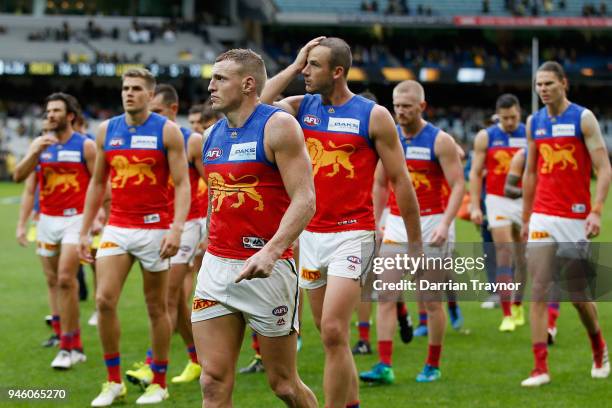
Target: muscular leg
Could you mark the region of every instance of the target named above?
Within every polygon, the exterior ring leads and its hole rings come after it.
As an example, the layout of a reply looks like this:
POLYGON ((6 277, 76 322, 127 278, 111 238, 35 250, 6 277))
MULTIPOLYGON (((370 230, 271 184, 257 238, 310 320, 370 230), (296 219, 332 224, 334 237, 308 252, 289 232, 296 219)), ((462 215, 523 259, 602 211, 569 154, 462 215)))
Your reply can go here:
MULTIPOLYGON (((501 283, 509 283, 513 281, 512 272, 512 245, 513 241, 511 225, 492 228, 491 232, 495 246, 497 267, 496 270, 496 282, 501 283)), ((500 301, 502 308, 503 315, 506 317, 511 317, 511 297, 512 293, 509 291, 500 291, 500 301)))
MULTIPOLYGON (((377 307, 377 318, 376 322, 377 332, 377 338, 378 342, 387 341, 391 342, 397 327, 397 301, 402 300, 401 291, 379 291, 378 294, 379 301, 377 307)), ((382 274, 377 277, 385 283, 390 284, 400 282, 404 271, 399 271, 391 269, 387 269, 382 274)), ((383 245, 381 252, 381 257, 393 257, 401 252, 398 248, 383 245)), ((379 355, 381 350, 379 348, 379 355)))
POLYGON ((327 276, 327 288, 321 315, 321 335, 326 354, 324 374, 324 381, 325 405, 330 408, 344 408, 347 403, 359 400, 358 391, 357 372, 349 344, 351 314, 360 299, 360 285, 358 281, 334 276, 327 276))
POLYGON ((58 293, 58 301, 60 308, 60 321, 62 329, 62 333, 72 333, 79 328, 78 320, 79 315, 77 273, 79 266, 79 258, 77 252, 76 245, 62 245, 58 265, 58 284, 59 288, 58 293))
POLYGON ((324 300, 326 291, 326 285, 316 289, 308 290, 309 301, 313 317, 314 324, 319 331, 321 331, 321 322, 323 307, 324 300))
POLYGON ((57 272, 58 268, 59 256, 49 257, 39 256, 45 276, 47 284, 48 300, 49 305, 52 315, 59 315, 58 297, 57 294, 58 289, 57 285, 58 277, 57 272))
POLYGON ((437 301, 428 301, 424 302, 428 317, 428 334, 429 344, 441 345, 443 342, 446 324, 446 316, 441 302, 437 301))
POLYGON ((582 323, 589 335, 595 335, 600 331, 597 308, 595 303, 591 301, 589 281, 589 270, 590 268, 589 261, 585 259, 569 259, 565 258, 560 258, 560 265, 565 266, 565 279, 568 285, 568 291, 573 304, 579 315, 582 323))
POLYGON ((98 320, 98 329, 104 354, 113 354, 119 352, 119 348, 120 326, 117 314, 117 305, 122 288, 133 262, 132 256, 128 254, 122 254, 122 255, 108 256, 96 259, 97 273, 96 277, 97 281, 96 304, 99 315, 98 320))
POLYGON ((193 332, 199 361, 203 368, 200 381, 203 391, 203 399, 202 408, 226 408, 232 406, 232 393, 234 382, 234 374, 244 334, 245 322, 240 314, 232 314, 209 320, 193 323, 193 332))
POLYGON ((514 259, 515 263, 514 278, 515 283, 520 283, 519 289, 514 294, 516 300, 522 301, 524 295, 524 291, 527 283, 527 269, 525 253, 526 244, 522 242, 519 228, 514 228, 512 232, 514 244, 514 259))
POLYGON ((296 359, 296 346, 297 336, 294 332, 292 335, 277 337, 268 337, 258 334, 262 356, 265 365, 269 383, 271 388, 278 398, 282 400, 288 407, 303 408, 316 407, 318 406, 316 398, 312 391, 302 382, 297 372, 296 359))
POLYGON ((532 337, 533 344, 547 342, 547 304, 548 300, 547 296, 552 287, 552 266, 554 263, 556 248, 556 244, 538 244, 530 246, 527 261, 527 268, 530 273, 532 280, 532 302, 530 306, 530 318, 532 337))
POLYGON ((151 325, 150 330, 152 345, 153 357, 154 361, 167 361, 169 349, 171 333, 171 326, 168 314, 167 300, 168 292, 168 271, 153 272, 149 271, 142 269, 143 279, 143 286, 146 305, 151 325))
MULTIPOLYGON (((535 367, 537 373, 544 373, 548 372, 547 359, 547 307, 548 297, 552 288, 553 265, 555 265, 555 255, 557 248, 556 244, 550 243, 534 244, 529 244, 527 260, 527 267, 532 279, 532 302, 530 308, 530 320, 532 343, 535 367)), ((523 381, 523 385, 528 384, 523 381)))
POLYGON ((168 312, 172 326, 172 332, 176 329, 183 336, 181 330, 185 328, 185 326, 190 326, 189 321, 178 321, 178 317, 182 316, 183 320, 188 317, 187 305, 184 291, 185 279, 190 276, 191 268, 188 264, 172 264, 171 267, 168 278, 168 294, 167 298, 168 304, 168 312))

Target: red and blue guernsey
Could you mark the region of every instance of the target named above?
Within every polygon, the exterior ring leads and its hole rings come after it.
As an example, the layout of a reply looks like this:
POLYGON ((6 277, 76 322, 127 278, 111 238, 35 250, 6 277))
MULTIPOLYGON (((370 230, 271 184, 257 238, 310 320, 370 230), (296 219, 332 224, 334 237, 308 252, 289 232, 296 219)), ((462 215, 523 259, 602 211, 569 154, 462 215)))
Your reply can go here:
POLYGON ((108 124, 104 146, 106 162, 110 169, 110 174, 112 197, 109 221, 109 225, 126 228, 155 229, 167 229, 171 221, 168 212, 168 185, 169 171, 166 150, 163 144, 163 129, 167 119, 155 113, 151 113, 142 125, 132 126, 127 124, 125 114, 111 118, 108 124))
POLYGON ((321 95, 306 94, 300 106, 297 117, 304 133, 306 144, 313 168, 314 182, 317 200, 317 210, 306 230, 321 233, 355 230, 374 230, 375 226, 373 213, 372 190, 374 172, 378 160, 378 156, 369 135, 370 115, 375 103, 356 94, 348 102, 341 106, 323 105, 321 95))
MULTIPOLYGON (((264 246, 275 234, 291 200, 286 192, 278 167, 266 158, 264 147, 264 128, 271 115, 281 110, 269 105, 259 104, 241 128, 230 128, 225 118, 215 124, 203 148, 203 161, 210 197, 209 242, 208 251, 216 256, 234 259, 247 259, 264 246)), ((282 253, 282 258, 292 258, 292 251, 290 247, 282 253)))
MULTIPOLYGON (((200 200, 198 196, 198 188, 200 176, 194 164, 190 162, 188 165, 188 171, 191 195, 190 209, 186 219, 188 221, 202 217, 202 213, 201 209, 200 200)), ((174 184, 172 179, 170 176, 168 180, 169 192, 169 201, 168 208, 170 221, 174 219, 174 184)), ((180 129, 184 139, 185 150, 187 151, 189 138, 191 135, 191 130, 180 126, 180 129)))
POLYGON ((520 123, 515 131, 509 133, 504 131, 499 125, 494 125, 486 129, 488 136, 488 146, 485 159, 486 177, 486 193, 504 197, 504 187, 507 175, 509 171, 512 158, 517 151, 522 148, 526 148, 526 132, 524 124, 520 123))
POLYGON ((592 163, 589 153, 584 142, 581 126, 581 116, 585 108, 573 103, 559 116, 549 116, 546 106, 533 115, 531 123, 532 136, 536 144, 538 153, 537 166, 537 182, 533 212, 575 219, 585 219, 590 211, 590 179, 592 163))
POLYGON ((40 213, 51 216, 72 216, 82 213, 87 189, 90 178, 90 174, 84 156, 84 144, 87 139, 76 131, 64 144, 58 143, 50 146, 39 156, 39 165, 37 169, 38 184, 40 195, 40 213))
MULTIPOLYGON (((443 213, 446 207, 450 190, 434 150, 435 142, 440 129, 427 122, 425 126, 412 138, 406 138, 399 124, 397 130, 403 149, 414 189, 416 193, 420 209, 420 215, 425 216, 443 213)), ((388 204, 391 214, 399 216, 400 214, 395 195, 391 193, 388 204)))

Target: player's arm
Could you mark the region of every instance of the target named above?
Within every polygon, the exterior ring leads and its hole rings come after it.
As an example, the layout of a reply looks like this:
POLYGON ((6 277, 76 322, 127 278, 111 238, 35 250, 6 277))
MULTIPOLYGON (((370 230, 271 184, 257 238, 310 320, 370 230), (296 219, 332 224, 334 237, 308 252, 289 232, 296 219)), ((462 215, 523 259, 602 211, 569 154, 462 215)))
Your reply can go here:
POLYGON ((200 134, 195 132, 190 135, 188 140, 187 153, 188 162, 193 163, 201 178, 205 180, 204 171, 202 157, 202 153, 204 141, 204 137, 200 134))
POLYGON ((96 143, 92 140, 88 139, 84 142, 83 149, 83 153, 87 169, 91 175, 94 170, 95 165, 96 149, 96 143))
POLYGON ((286 190, 291 200, 290 204, 281 220, 277 231, 261 250, 247 260, 241 273, 236 281, 269 276, 276 261, 286 249, 290 247, 307 225, 315 212, 316 206, 312 168, 305 144, 303 134, 297 121, 286 113, 276 113, 269 120, 265 128, 265 139, 266 150, 271 153, 281 175, 286 190))
POLYGON ((581 128, 597 179, 595 193, 595 200, 590 213, 587 218, 585 227, 588 237, 594 237, 599 234, 601 226, 601 213, 606 200, 612 176, 612 170, 609 160, 607 148, 605 143, 597 120, 593 113, 589 110, 585 110, 582 115, 581 120, 581 128))
POLYGON ((166 121, 163 131, 163 139, 167 154, 167 160, 171 177, 175 186, 174 207, 174 217, 171 228, 169 232, 162 241, 160 252, 161 258, 169 258, 177 253, 180 243, 180 239, 190 207, 190 187, 189 183, 187 159, 185 151, 184 140, 179 127, 170 121, 166 121))
POLYGON ((523 223, 522 232, 522 238, 527 241, 528 233, 529 220, 532 212, 536 186, 537 182, 537 158, 538 154, 536 144, 531 133, 531 124, 532 118, 531 116, 527 118, 526 127, 527 149, 528 152, 525 169, 522 182, 523 184, 523 208, 522 219, 523 223))
POLYGON ((477 224, 482 224, 483 220, 483 215, 480 203, 482 188, 484 164, 485 162, 488 143, 488 132, 484 129, 479 131, 474 140, 474 151, 472 157, 472 163, 469 177, 470 207, 470 217, 472 221, 477 224))
POLYGON ((23 191, 21 197, 21 203, 19 211, 18 221, 16 231, 16 238, 20 246, 27 246, 26 232, 27 230, 27 223, 34 206, 36 183, 36 173, 32 172, 26 179, 23 191))
POLYGON ((518 186, 523 174, 525 163, 525 149, 519 149, 513 156, 510 164, 509 171, 507 175, 504 187, 504 196, 514 199, 522 197, 522 188, 518 186))
POLYGON ((382 230, 381 221, 384 210, 388 201, 390 192, 389 189, 389 181, 386 175, 385 169, 380 159, 377 164, 374 176, 373 189, 373 208, 377 231, 382 230))
POLYGON ((455 141, 450 135, 444 132, 440 132, 436 139, 434 148, 435 154, 443 171, 446 180, 450 188, 450 193, 447 205, 440 223, 434 231, 431 240, 433 244, 441 244, 448 239, 448 230, 450 226, 457 214, 461 205, 465 191, 465 181, 461 164, 460 158, 455 141))
POLYGON ((34 140, 30 145, 26 154, 21 161, 17 164, 13 174, 13 181, 20 182, 26 179, 34 170, 38 164, 39 158, 42 152, 50 146, 60 141, 54 136, 49 134, 45 134, 34 139, 34 140))
POLYGON ((269 104, 273 104, 289 113, 293 116, 296 116, 303 96, 295 96, 289 97, 277 102, 274 101, 301 72, 307 64, 307 59, 309 51, 313 48, 318 45, 321 40, 326 37, 317 37, 306 44, 299 52, 294 62, 285 69, 272 78, 268 79, 260 97, 261 102, 269 104))
POLYGON ((409 242, 416 251, 420 251, 422 242, 419 207, 416 196, 410 177, 402 149, 392 117, 387 109, 376 104, 370 115, 370 133, 386 174, 393 188, 399 209, 405 225, 409 242))
POLYGON ((106 194, 109 171, 105 158, 104 147, 108 121, 105 121, 99 126, 95 142, 96 150, 94 161, 94 165, 86 196, 83 217, 82 225, 80 233, 78 250, 80 258, 88 262, 94 262, 90 249, 89 235, 94 219, 98 213, 106 194))

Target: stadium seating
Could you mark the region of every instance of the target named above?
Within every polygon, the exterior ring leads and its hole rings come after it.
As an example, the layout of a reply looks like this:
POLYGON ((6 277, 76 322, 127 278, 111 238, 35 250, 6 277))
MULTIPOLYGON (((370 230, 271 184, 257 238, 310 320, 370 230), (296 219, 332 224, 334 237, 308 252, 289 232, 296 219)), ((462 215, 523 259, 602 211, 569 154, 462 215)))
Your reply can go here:
MULTIPOLYGON (((6 29, 6 33, 2 35, 2 50, 0 59, 5 60, 60 62, 70 54, 70 62, 96 62, 99 55, 114 55, 127 56, 126 60, 119 62, 135 62, 150 63, 154 60, 162 64, 181 63, 210 63, 218 53, 218 48, 209 43, 204 42, 202 38, 190 32, 177 31, 173 42, 165 42, 161 37, 151 44, 136 44, 128 42, 128 33, 131 23, 131 18, 96 18, 95 22, 104 32, 117 31, 116 40, 109 35, 93 38, 87 35, 87 23, 92 19, 85 17, 51 18, 46 20, 43 27, 36 18, 15 16, 11 19, 3 18, 0 21, 6 29), (38 34, 46 32, 54 33, 61 29, 65 21, 70 24, 70 35, 68 41, 58 41, 54 35, 38 35, 39 40, 31 40, 38 34)), ((162 25, 162 18, 147 23, 162 25)))
MULTIPOLYGON (((360 13, 361 0, 337 0, 332 2, 325 0, 313 0, 306 2, 299 0, 276 0, 279 9, 284 12, 312 12, 341 14, 350 13, 360 13)), ((448 16, 459 15, 482 15, 482 1, 476 0, 469 1, 461 0, 414 0, 408 2, 411 14, 415 14, 416 8, 419 4, 432 9, 434 15, 448 16)), ((600 4, 596 1, 590 0, 577 0, 565 1, 566 5, 563 10, 558 7, 559 0, 553 0, 553 9, 551 13, 545 14, 540 2, 539 11, 540 15, 557 16, 581 16, 584 4, 600 4)), ((504 0, 491 0, 489 15, 498 16, 507 16, 512 14, 504 7, 504 0)), ((388 8, 389 0, 378 0, 378 8, 380 14, 388 8)), ((530 10, 526 10, 526 14, 530 16, 530 10)))

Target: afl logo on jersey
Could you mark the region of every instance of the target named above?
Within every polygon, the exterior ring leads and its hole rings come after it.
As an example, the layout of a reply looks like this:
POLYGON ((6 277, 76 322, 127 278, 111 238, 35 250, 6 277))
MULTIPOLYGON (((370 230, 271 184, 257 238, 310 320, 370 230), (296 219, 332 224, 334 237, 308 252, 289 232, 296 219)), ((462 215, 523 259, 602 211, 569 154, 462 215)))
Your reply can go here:
POLYGON ((124 140, 121 138, 114 138, 110 140, 109 145, 112 147, 123 146, 124 144, 124 140))
POLYGON ((207 153, 206 154, 206 160, 211 161, 213 161, 220 158, 221 157, 223 153, 222 149, 215 147, 216 148, 209 149, 207 153))
POLYGON ((319 125, 321 121, 319 117, 310 114, 303 116, 303 121, 306 125, 314 127, 319 125))

